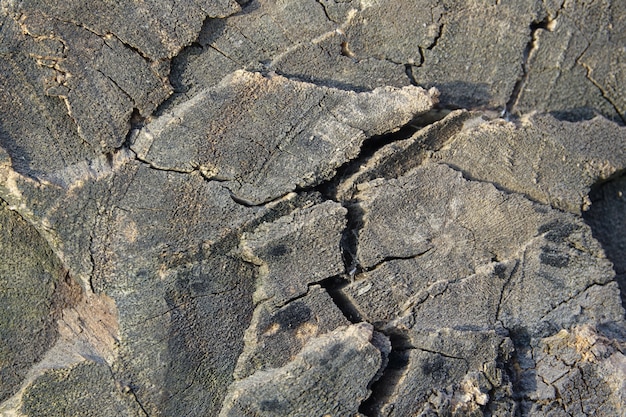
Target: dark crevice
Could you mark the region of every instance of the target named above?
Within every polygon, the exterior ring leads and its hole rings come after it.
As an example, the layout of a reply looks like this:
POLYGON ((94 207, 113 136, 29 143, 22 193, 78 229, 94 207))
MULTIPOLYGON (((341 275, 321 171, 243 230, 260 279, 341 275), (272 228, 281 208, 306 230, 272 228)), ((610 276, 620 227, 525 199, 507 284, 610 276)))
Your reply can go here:
POLYGON ((333 177, 321 183, 309 188, 299 188, 295 190, 296 194, 306 191, 319 192, 324 199, 340 202, 347 210, 347 225, 343 233, 341 240, 342 255, 345 267, 345 272, 350 279, 365 269, 357 261, 357 253, 358 235, 363 223, 363 211, 357 200, 339 201, 337 190, 344 180, 359 171, 380 149, 389 144, 411 138, 417 131, 442 119, 447 113, 434 108, 432 111, 419 115, 410 122, 396 131, 385 135, 372 136, 364 141, 357 157, 346 162, 337 169, 333 177))
MULTIPOLYGON (((328 21, 333 22, 335 21, 330 17, 330 16, 323 1, 321 0, 316 0, 316 1, 321 7, 328 21)), ((336 21, 335 23, 337 23, 336 21)))
POLYGON ((428 50, 432 50, 436 47, 439 40, 442 37, 444 24, 440 24, 438 27, 438 31, 430 45, 425 48, 428 50))
POLYGON ((408 139, 414 135, 420 128, 420 118, 424 116, 419 116, 411 122, 402 127, 395 132, 383 135, 372 136, 364 141, 357 157, 345 163, 337 169, 334 177, 316 187, 321 193, 331 199, 335 200, 337 188, 341 182, 355 173, 379 150, 383 147, 391 143, 408 139))
MULTIPOLYGON (((337 169, 335 175, 330 179, 310 188, 296 189, 297 193, 304 191, 317 191, 327 200, 338 201, 337 189, 344 180, 355 173, 383 147, 391 143, 408 139, 423 127, 434 122, 430 113, 418 116, 413 121, 390 134, 373 136, 365 140, 357 157, 345 163, 337 169)), ((347 210, 347 226, 344 230, 341 241, 341 245, 346 274, 351 278, 364 270, 357 261, 357 248, 358 234, 363 222, 363 211, 356 200, 340 201, 347 210)))
MULTIPOLYGON (((418 49, 420 57, 420 61, 419 64, 416 65, 418 68, 423 66, 425 62, 425 59, 424 48, 420 47, 418 49)), ((414 79, 414 77, 412 74, 412 78, 414 79)))
POLYGON ((347 210, 347 225, 342 235, 341 240, 342 257, 344 262, 345 271, 351 280, 357 275, 363 271, 363 269, 359 263, 357 256, 358 238, 359 232, 363 226, 363 221, 364 211, 358 203, 354 202, 348 204, 344 204, 344 206, 347 210))
POLYGON ((111 77, 101 70, 97 69, 96 71, 108 80, 131 102, 136 106, 137 104, 134 98, 119 85, 116 80, 111 77))
MULTIPOLYGON (((520 268, 521 264, 523 263, 524 259, 521 261, 515 261, 515 265, 509 274, 505 282, 502 287, 498 301, 496 309, 495 316, 496 322, 501 323, 500 317, 502 304, 507 287, 508 287, 520 268)), ((494 256, 494 260, 493 258, 492 261, 497 262, 497 257, 494 256)), ((525 257, 525 250, 524 255, 525 257)))
MULTIPOLYGON (((231 198, 237 203, 249 207, 258 207, 273 203, 282 199, 292 192, 296 194, 314 192, 320 193, 325 200, 338 201, 337 194, 337 187, 347 178, 358 171, 375 153, 388 144, 409 139, 419 130, 444 118, 450 112, 434 109, 416 117, 410 122, 391 133, 380 135, 372 136, 364 140, 357 157, 347 161, 337 169, 332 177, 319 183, 304 187, 300 186, 282 195, 259 202, 252 201, 231 192, 231 198)), ((141 161, 148 164, 154 169, 184 173, 190 173, 199 169, 197 168, 187 170, 159 167, 146 160, 136 158, 141 161)), ((220 182, 233 181, 232 179, 220 179, 204 176, 200 170, 201 175, 207 180, 220 182)), ((354 201, 343 201, 344 205, 349 211, 353 209, 354 201)), ((131 130, 128 141, 132 143, 135 131, 131 130)), ((348 219, 349 224, 354 217, 349 212, 348 219)), ((352 268, 346 268, 347 272, 352 268)))
POLYGON ((366 272, 370 272, 380 267, 386 263, 397 260, 409 260, 414 259, 426 254, 434 248, 432 246, 426 249, 414 254, 405 256, 388 256, 383 259, 372 266, 367 267, 361 269, 366 272))
POLYGON ((506 376, 511 385, 511 399, 516 403, 519 416, 527 416, 529 413, 530 404, 528 400, 528 394, 536 390, 536 377, 535 364, 532 357, 531 336, 527 329, 522 327, 517 327, 509 330, 509 336, 513 344, 514 349, 509 360, 504 362, 502 369, 504 369, 506 376))
MULTIPOLYGON (((411 85, 415 86, 419 86, 413 74, 412 69, 414 67, 420 67, 423 62, 423 56, 422 54, 420 64, 416 65, 409 64, 405 64, 405 73, 407 76, 411 85)), ((421 53, 421 47, 420 49, 420 55, 421 53)))
MULTIPOLYGON (((217 47, 213 45, 207 45, 207 48, 209 48, 215 51, 221 55, 225 58, 237 65, 239 64, 238 61, 237 61, 228 55, 217 47)), ((187 86, 186 88, 185 86, 185 93, 188 89, 187 86)))
POLYGON ((109 35, 113 37, 118 41, 126 48, 138 55, 144 59, 146 63, 150 64, 154 61, 138 48, 129 44, 121 39, 115 34, 110 32, 105 35, 109 35))
MULTIPOLYGON (((347 275, 332 277, 319 283, 327 292, 335 304, 347 319, 352 323, 359 323, 365 321, 357 307, 343 291, 357 273, 363 271, 356 258, 358 239, 358 231, 362 227, 363 219, 363 210, 354 200, 343 204, 348 209, 347 224, 341 239, 342 254, 347 275)), ((359 406, 359 412, 365 416, 376 416, 381 408, 390 402, 403 375, 407 372, 409 364, 409 349, 413 348, 409 337, 400 331, 387 332, 376 327, 376 331, 387 337, 391 344, 391 349, 388 354, 381 351, 385 357, 378 375, 370 387, 371 395, 359 406)), ((318 191, 327 199, 336 201, 336 187, 352 168, 352 164, 359 168, 364 162, 362 158, 366 160, 389 141, 389 135, 384 139, 376 138, 361 149, 361 155, 338 170, 334 178, 317 187, 318 191)), ((391 139, 399 137, 404 139, 410 136, 416 129, 412 127, 398 136, 392 136, 391 139)))
POLYGON ((131 146, 133 145, 134 139, 139 132, 144 126, 146 122, 146 118, 142 116, 138 108, 133 108, 129 121, 129 129, 127 134, 122 144, 114 151, 119 151, 123 149, 131 150, 131 146))
MULTIPOLYGON (((276 309, 281 309, 289 304, 302 299, 308 296, 312 287, 318 285, 322 286, 322 281, 315 282, 311 282, 307 283, 307 287, 306 291, 290 298, 282 302, 274 304, 273 307, 276 309)), ((255 304, 255 309, 259 305, 267 302, 272 301, 273 297, 260 300, 255 304)), ((243 261, 250 264, 256 267, 261 266, 245 260, 243 261)))
MULTIPOLYGON (((452 112, 447 109, 436 104, 431 110, 427 112, 422 114, 411 122, 411 126, 417 131, 427 127, 436 123, 442 120, 452 112)), ((437 141, 435 141, 431 143, 430 142, 425 144, 432 148, 431 150, 439 150, 434 146, 437 141)), ((442 135, 446 136, 445 138, 447 141, 447 136, 450 136, 456 133, 456 132, 449 134, 447 130, 442 130, 442 135)))
MULTIPOLYGON (((402 377, 408 368, 409 360, 409 354, 408 349, 412 348, 409 337, 400 332, 389 334, 377 328, 377 332, 387 337, 391 344, 391 351, 380 351, 384 357, 382 365, 378 375, 370 387, 372 394, 359 406, 359 412, 366 416, 374 416, 381 407, 390 402, 390 398, 394 395, 396 387, 402 377)), ((342 290, 350 282, 343 276, 336 276, 322 281, 318 283, 327 291, 334 303, 350 322, 356 324, 364 321, 357 308, 342 290)))
POLYGON ((408 336, 401 334, 388 335, 391 345, 391 351, 388 356, 388 362, 380 377, 370 388, 372 393, 360 406, 358 411, 362 414, 369 417, 378 416, 383 406, 390 403, 394 395, 399 382, 408 370, 410 349, 405 347, 411 344, 408 336))
MULTIPOLYGON (((182 50, 180 54, 173 58, 172 57, 171 67, 169 75, 169 82, 173 90, 173 97, 183 94, 189 91, 190 86, 186 85, 182 82, 182 74, 186 67, 189 56, 198 55, 204 50, 203 46, 196 42, 194 42, 182 50)), ((158 107, 155 113, 159 114, 162 113, 161 108, 166 102, 171 101, 171 97, 158 107)))
POLYGON ((89 236, 89 243, 88 247, 89 257, 92 268, 89 274, 88 281, 89 289, 92 294, 98 294, 95 287, 94 282, 94 273, 96 272, 97 266, 95 255, 95 249, 94 244, 95 234, 93 227, 89 236))
POLYGON ((594 238, 600 243, 608 259, 613 263, 613 267, 616 274, 616 280, 620 288, 622 304, 626 309, 626 170, 622 170, 609 178, 598 182, 592 186, 588 196, 592 204, 588 210, 583 212, 583 219, 590 227, 594 238))
POLYGON ((194 169, 189 170, 185 170, 174 168, 160 167, 155 165, 149 161, 146 160, 141 158, 131 149, 130 150, 134 155, 134 159, 137 161, 142 163, 146 165, 151 169, 153 169, 159 171, 168 172, 172 172, 182 174, 190 174, 196 170, 194 169))
POLYGON ((130 118, 130 122, 131 130, 135 129, 139 130, 144 127, 146 120, 146 118, 142 116, 138 108, 133 108, 133 110, 130 118))
MULTIPOLYGON (((177 55, 171 58, 170 63, 170 69, 168 77, 169 82, 173 90, 173 94, 158 105, 153 115, 158 117, 165 113, 176 101, 181 96, 187 93, 192 86, 186 85, 183 81, 183 76, 186 70, 191 56, 198 55, 205 51, 223 32, 226 27, 225 18, 214 18, 207 16, 204 21, 196 39, 192 42, 180 50, 177 55)), ((242 7, 249 2, 243 2, 242 7)), ((244 9, 239 13, 244 13, 244 9)))
MULTIPOLYGON (((274 204, 286 198, 291 194, 297 194, 297 195, 309 193, 317 191, 313 187, 309 188, 296 189, 296 190, 287 192, 284 194, 264 200, 258 203, 237 195, 228 187, 225 184, 223 187, 229 191, 231 199, 238 204, 247 207, 262 207, 274 204)), ((208 177, 198 168, 196 168, 204 179, 208 181, 222 183, 235 180, 212 177, 208 177)))
POLYGON ((368 59, 375 60, 383 62, 387 62, 396 65, 403 65, 401 66, 407 65, 403 62, 399 61, 386 57, 379 57, 381 58, 373 57, 368 57, 368 59))
POLYGON ((527 81, 530 71, 530 62, 538 47, 538 38, 540 30, 547 30, 551 31, 554 20, 546 16, 542 21, 534 22, 530 24, 530 38, 523 52, 522 64, 521 66, 522 72, 518 79, 514 85, 511 95, 505 106, 504 112, 508 117, 516 112, 516 106, 520 98, 527 81))
POLYGON ((416 80, 413 74, 412 69, 422 67, 425 63, 425 50, 432 50, 436 47, 438 42, 442 35, 443 31, 443 24, 438 25, 438 31, 430 44, 426 47, 418 46, 419 58, 419 63, 415 64, 405 64, 406 73, 410 80, 413 85, 419 85, 416 80))
POLYGON ((139 399, 136 392, 138 388, 132 383, 128 384, 124 384, 119 381, 117 377, 116 372, 107 362, 103 362, 106 366, 110 374, 113 381, 120 389, 122 394, 125 394, 131 396, 132 400, 136 403, 145 417, 150 417, 150 415, 144 407, 142 403, 139 399))
MULTIPOLYGON (((189 88, 183 84, 181 80, 183 72, 186 66, 186 57, 194 51, 198 50, 202 51, 204 46, 209 44, 215 37, 220 35, 226 25, 217 25, 217 33, 213 33, 211 23, 216 20, 207 16, 204 21, 201 29, 197 36, 196 40, 183 48, 174 56, 169 61, 169 71, 168 80, 173 91, 173 94, 163 100, 156 108, 151 115, 157 117, 163 114, 170 106, 178 96, 187 92, 189 88)), ((129 149, 135 136, 146 123, 147 117, 143 117, 137 108, 133 108, 130 120, 130 128, 121 147, 129 149)), ((126 47, 142 57, 148 64, 152 64, 152 60, 135 47, 124 42, 113 33, 109 34, 114 37, 126 47)), ((134 100, 113 80, 104 74, 112 82, 125 94, 134 102, 134 100)), ((238 3, 243 7, 249 1, 242 1, 238 3)), ((218 19, 221 23, 225 19, 218 19)))
POLYGON ((448 359, 459 360, 463 362, 469 367, 469 363, 467 359, 463 357, 451 355, 438 351, 424 348, 420 347, 412 347, 407 349, 410 349, 408 350, 415 349, 413 350, 418 350, 429 353, 435 355, 439 355, 443 357, 448 359))
POLYGON ((145 408, 142 403, 139 399, 137 394, 136 392, 137 388, 133 386, 129 386, 129 393, 133 398, 135 402, 139 407, 143 413, 146 417, 150 417, 150 415, 145 408))
POLYGON ((360 323, 364 321, 356 307, 345 294, 342 290, 345 286, 349 284, 348 280, 341 276, 336 276, 324 280, 318 283, 324 289, 325 289, 335 304, 347 319, 353 324, 360 323))

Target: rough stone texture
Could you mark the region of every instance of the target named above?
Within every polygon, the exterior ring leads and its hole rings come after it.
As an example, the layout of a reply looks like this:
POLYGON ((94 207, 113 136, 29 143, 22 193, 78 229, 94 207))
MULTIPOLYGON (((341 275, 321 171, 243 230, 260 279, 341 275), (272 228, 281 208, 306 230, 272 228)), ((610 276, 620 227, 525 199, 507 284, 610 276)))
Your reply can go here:
POLYGON ((531 344, 536 366, 534 370, 537 389, 533 395, 536 402, 530 411, 530 415, 545 415, 549 413, 556 415, 618 415, 623 412, 625 389, 624 373, 626 369, 626 358, 623 353, 624 342, 618 343, 604 337, 588 326, 575 326, 571 331, 562 330, 553 336, 535 341, 531 344))
POLYGON ((340 246, 341 235, 346 225, 345 216, 347 210, 335 202, 326 202, 309 208, 298 209, 271 223, 264 223, 252 232, 243 235, 240 246, 244 259, 258 266, 257 288, 253 296, 256 306, 250 325, 244 337, 245 345, 235 372, 235 377, 239 379, 248 376, 258 369, 275 368, 283 365, 300 350, 309 339, 349 323, 322 287, 313 284, 343 273, 344 268, 340 246))
POLYGON ((400 416, 407 415, 482 415, 481 406, 496 402, 491 397, 496 390, 507 384, 505 375, 497 367, 498 360, 507 359, 510 353, 510 341, 492 331, 463 332, 450 329, 443 329, 438 331, 424 332, 418 342, 405 353, 408 364, 394 391, 388 394, 384 405, 379 409, 374 407, 368 410, 370 415, 400 416))
MULTIPOLYGON (((444 165, 428 163, 397 179, 374 181, 362 184, 355 203, 362 215, 362 224, 358 232, 357 261, 365 271, 343 290, 361 317, 389 334, 401 335, 410 349, 422 349, 430 334, 443 328, 462 333, 454 339, 468 340, 487 331, 505 332, 522 330, 531 337, 542 337, 578 323, 606 325, 623 322, 623 312, 614 280, 614 272, 587 225, 575 216, 533 203, 517 194, 506 194, 485 183, 465 180, 460 173, 444 165)), ((448 389, 446 403, 437 405, 437 414, 451 411, 466 413, 486 405, 494 383, 488 383, 467 399, 457 399, 457 390, 467 390, 469 374, 473 372, 482 372, 487 360, 468 366, 467 361, 475 358, 476 351, 468 350, 465 354, 443 353, 454 342, 444 341, 437 350, 429 346, 425 352, 408 354, 409 367, 395 389, 387 395, 398 400, 389 401, 374 415, 406 415, 412 410, 431 407, 427 394, 430 388, 445 388, 451 380, 460 386, 448 389), (434 361, 441 353, 446 358, 437 368, 446 369, 444 379, 423 383, 433 371, 413 368, 413 362, 434 361), (383 409, 395 410, 388 414, 383 409)), ((502 368, 502 364, 496 364, 497 354, 492 353, 493 367, 502 368)))
POLYGON ((524 195, 532 200, 577 214, 589 210, 591 203, 589 195, 592 187, 599 180, 603 181, 621 175, 626 159, 626 129, 600 117, 577 123, 559 120, 549 115, 530 115, 520 120, 508 121, 481 113, 458 110, 445 115, 442 119, 416 132, 409 138, 384 146, 354 173, 341 184, 337 191, 341 200, 349 200, 355 196, 359 184, 377 178, 389 178, 396 177, 428 160, 443 162, 461 171, 469 179, 491 182, 499 189, 524 195), (600 147, 595 144, 599 140, 606 144, 600 147), (481 152, 486 146, 491 150, 487 153, 481 152))
POLYGON ((95 148, 81 139, 75 124, 67 113, 66 105, 59 99, 46 95, 43 87, 52 70, 41 67, 26 51, 36 51, 40 48, 33 39, 23 34, 16 21, 3 14, 0 32, 2 58, 0 62, 0 87, 2 91, 0 98, 0 107, 2 114, 0 141, 2 147, 11 157, 11 162, 14 170, 26 175, 34 176, 40 173, 54 172, 79 161, 94 158, 99 152, 99 145, 95 148))
POLYGON ((611 1, 310 0, 116 1, 4 1, 0 6, 0 296, 0 415, 14 417, 51 415, 254 416, 290 415, 401 416, 550 416, 619 415, 625 407, 623 354, 626 329, 619 288, 624 292, 626 133, 624 129, 624 8, 611 1))
MULTIPOLYGON (((368 51, 357 58, 350 50, 350 31, 359 31, 359 40, 365 17, 358 13, 374 5, 356 0, 346 1, 287 0, 277 2, 258 0, 250 3, 243 12, 226 20, 212 19, 206 21, 195 45, 184 51, 175 62, 172 69, 177 81, 174 85, 177 92, 185 97, 193 96, 207 87, 215 85, 227 74, 238 68, 259 69, 276 72, 286 76, 351 90, 371 89, 387 85, 399 87, 410 84, 401 62, 394 62, 375 56, 368 51)), ((398 39, 400 34, 392 29, 388 36, 398 39)), ((414 32, 414 27, 407 25, 405 31, 414 32)), ((407 6, 393 4, 391 14, 395 8, 407 6)), ((373 13, 377 22, 381 22, 381 17, 373 13)), ((400 24, 393 29, 403 29, 400 24)), ((414 55, 418 51, 413 47, 414 55)))
MULTIPOLYGON (((294 253, 309 250, 312 256, 324 256, 317 274, 304 262, 301 268, 311 275, 303 277, 304 293, 308 284, 339 274, 343 270, 339 243, 345 223, 345 209, 333 203, 302 210, 312 216, 308 222, 300 223, 307 215, 291 214, 292 224, 285 220, 272 221, 299 206, 315 204, 317 199, 304 200, 299 196, 287 195, 266 206, 250 207, 241 204, 222 181, 207 181, 206 171, 200 169, 187 173, 152 166, 135 158, 132 152, 123 150, 87 163, 79 163, 36 181, 13 170, 10 156, 5 154, 2 174, 4 198, 18 206, 17 210, 35 224, 87 293, 106 294, 113 299, 118 312, 117 356, 108 358, 118 380, 132 388, 137 400, 148 413, 181 414, 217 414, 244 345, 244 334, 252 318, 255 288, 266 278, 256 275, 256 269, 239 247, 239 238, 246 231, 250 232, 264 221, 270 222, 268 239, 284 239, 294 253), (292 240, 300 233, 311 238, 292 240), (323 216, 325 227, 315 228, 323 216), (213 340, 215 334, 231 336, 213 340)), ((351 98, 337 114, 361 129, 352 128, 360 142, 370 135, 395 129, 432 105, 430 96, 417 87, 406 90, 385 89, 361 95, 334 90, 337 96, 351 98), (402 109, 391 117, 375 111, 382 106, 402 109), (400 102, 399 97, 414 97, 415 101, 400 102)), ((267 259, 278 283, 286 283, 290 265, 267 259)), ((346 158, 342 150, 329 148, 331 158, 346 158)), ((312 85, 279 79, 283 83, 316 90, 312 85)), ((292 93, 290 88, 274 93, 273 101, 292 93)), ((313 164, 328 164, 328 160, 313 158, 313 164)), ((288 295, 284 303, 294 295, 289 290, 277 287, 288 295)), ((244 73, 262 83, 262 77, 244 73)), ((313 176, 312 181, 319 182, 325 178, 313 176)), ((256 247, 261 252, 263 243, 260 239, 256 247)), ((289 193, 286 187, 279 195, 289 193)))
POLYGON ((430 156, 434 150, 439 150, 453 137, 467 125, 471 125, 471 122, 467 123, 468 119, 481 120, 483 115, 462 110, 457 110, 450 112, 445 111, 440 114, 436 112, 434 121, 423 128, 418 130, 408 138, 395 141, 383 146, 379 149, 353 172, 344 173, 344 177, 340 183, 335 185, 335 192, 339 201, 350 201, 358 191, 359 184, 378 178, 393 178, 399 176, 420 164, 430 156))
POLYGON ((124 1, 110 4, 106 3, 86 3, 79 1, 68 1, 60 3, 53 0, 30 0, 17 3, 14 10, 23 17, 36 13, 44 15, 47 20, 71 23, 80 28, 104 36, 108 34, 112 35, 152 60, 156 60, 176 55, 182 47, 194 40, 205 17, 218 18, 228 16, 241 9, 234 0, 218 0, 210 2, 191 1, 180 4, 170 1, 147 1, 138 5, 132 2, 124 1))
POLYGON ((453 107, 481 107, 503 109, 513 92, 517 78, 521 76, 524 49, 528 41, 531 23, 539 19, 541 9, 537 1, 497 2, 479 0, 470 2, 444 1, 439 3, 440 13, 439 34, 431 44, 422 49, 423 61, 419 65, 411 67, 412 76, 417 84, 438 87, 442 94, 442 102, 453 107))
POLYGON ((24 395, 24 403, 23 410, 26 415, 49 416, 112 416, 146 416, 145 412, 134 399, 132 391, 129 387, 121 387, 113 380, 111 370, 104 364, 93 362, 84 362, 71 368, 48 371, 38 379, 36 383, 29 387, 24 395), (51 402, 50 398, 55 398, 51 402))
MULTIPOLYGON (((368 249, 375 247, 378 257, 386 256, 386 261, 357 276, 355 282, 344 289, 363 318, 393 334, 403 334, 410 350, 423 341, 425 330, 450 327, 464 331, 463 340, 484 329, 503 327, 529 335, 553 334, 555 329, 586 321, 610 326, 623 320, 623 311, 620 307, 609 263, 605 261, 597 243, 589 247, 592 241, 589 229, 573 216, 518 200, 507 207, 507 199, 518 198, 491 190, 505 199, 494 205, 489 204, 488 192, 469 192, 464 196, 454 192, 454 181, 441 174, 415 176, 412 183, 403 178, 362 184, 356 200, 364 219, 359 234, 359 249, 363 248, 362 257, 356 257, 366 266, 372 263, 368 249), (503 231, 510 226, 500 221, 499 210, 507 211, 506 217, 514 226, 516 234, 501 232, 516 239, 497 245, 496 259, 503 259, 507 247, 523 236, 524 222, 548 222, 540 227, 531 226, 537 235, 521 246, 521 259, 481 266, 478 274, 460 279, 450 279, 472 265, 465 257, 485 244, 479 236, 492 235, 468 226, 467 213, 479 216, 481 228, 493 222, 503 231), (461 230, 454 233, 452 241, 463 248, 463 253, 453 252, 456 246, 442 246, 441 235, 429 233, 436 225, 454 228, 455 212, 460 213, 461 230), (382 232, 383 238, 370 228, 372 219, 391 219, 384 225, 392 231, 382 232), (446 201, 459 211, 444 207, 423 209, 422 196, 425 204, 446 201), (470 249, 462 244, 464 228, 472 234, 470 249), (567 271, 581 267, 597 271, 567 276, 567 271), (450 198, 432 197, 433 193, 443 189, 454 195, 450 198), (582 277, 606 277, 599 281, 575 282, 582 277), (402 207, 389 203, 398 200, 389 196, 395 192, 403 203, 402 207), (410 214, 413 210, 432 214, 416 216, 410 214), (477 197, 476 205, 470 208, 466 202, 477 197), (571 293, 559 302, 556 294, 564 294, 571 293), (412 224, 411 218, 422 219, 422 223, 412 224), (406 316, 394 320, 402 311, 406 316), (515 215, 516 211, 526 212, 521 216, 515 215), (542 308, 542 300, 550 299, 542 308), (411 237, 410 229, 418 232, 411 237), (439 181, 446 186, 433 185, 439 181), (394 225, 404 229, 395 231, 394 225), (607 306, 606 299, 614 300, 607 306)), ((411 410, 422 409, 423 415, 456 413, 466 415, 489 403, 488 410, 496 415, 512 415, 518 406, 510 400, 511 387, 505 383, 481 385, 469 376, 450 378, 462 381, 427 399, 425 394, 409 408, 398 408, 403 401, 392 398, 407 398, 405 391, 416 386, 416 380, 425 380, 423 375, 414 376, 413 364, 434 353, 415 353, 411 350, 406 360, 409 364, 395 389, 381 388, 383 411, 372 407, 372 415, 405 415, 411 410), (487 400, 496 387, 495 400, 487 400)), ((592 402, 589 408, 604 410, 609 415, 616 413, 610 407, 621 399, 606 406, 592 402)), ((442 171, 445 167, 428 164, 415 172, 442 171)), ((614 182, 602 187, 612 191, 607 197, 619 199, 614 182)), ((612 383, 606 393, 620 392, 619 384, 612 383)), ((467 355, 446 360, 462 364, 467 355)), ((531 406, 544 410, 535 415, 542 415, 549 410, 538 403, 531 406)), ((530 388, 527 393, 536 399, 541 394, 530 388)), ((610 241, 619 252, 619 240, 610 241)), ((456 173, 456 179, 472 187, 456 173)), ((572 396, 578 389, 568 385, 572 396)), ((482 364, 471 371, 482 372, 482 364)), ((445 364, 441 363, 438 369, 448 369, 445 364)), ((594 219, 606 218, 595 213, 594 219)), ((387 163, 392 158, 380 158, 387 163)), ((528 369, 535 372, 533 363, 528 369)), ((408 398, 416 398, 412 392, 408 398)))
MULTIPOLYGON (((30 169, 49 171, 55 166, 31 164, 31 160, 41 158, 36 149, 60 147, 59 156, 65 162, 67 156, 84 159, 94 156, 88 151, 109 152, 121 146, 130 127, 131 115, 147 117, 170 95, 171 89, 167 79, 169 71, 168 61, 196 38, 206 17, 225 17, 241 9, 234 0, 220 0, 207 3, 198 1, 184 3, 153 1, 138 3, 127 1, 109 3, 73 1, 65 2, 35 0, 22 2, 8 2, 3 7, 2 41, 3 67, 2 88, 7 91, 22 89, 25 80, 30 89, 27 95, 19 95, 18 102, 23 102, 22 111, 33 112, 32 120, 39 119, 42 112, 41 130, 24 135, 19 126, 3 126, 3 145, 17 162, 23 158, 30 169)), ((2 108, 13 107, 12 97, 2 94, 2 108)), ((23 117, 18 113, 8 120, 23 117)))
POLYGON ((37 55, 30 55, 45 72, 47 76, 43 86, 46 95, 59 98, 64 101, 69 116, 76 125, 77 132, 83 140, 94 147, 109 151, 121 145, 129 128, 129 120, 134 108, 141 115, 146 116, 153 112, 157 105, 169 95, 169 89, 159 75, 142 56, 126 46, 119 39, 112 35, 99 35, 74 24, 47 18, 34 11, 33 15, 24 15, 19 21, 22 31, 39 43, 37 55), (122 72, 119 68, 127 68, 127 72, 122 72))
POLYGON ((3 309, 0 319, 0 332, 2 343, 0 350, 0 401, 7 399, 16 391, 31 365, 40 360, 43 355, 54 343, 58 336, 55 320, 59 314, 64 302, 72 302, 70 293, 66 289, 62 266, 45 242, 34 228, 7 207, 3 201, 0 205, 0 275, 0 298, 3 309))

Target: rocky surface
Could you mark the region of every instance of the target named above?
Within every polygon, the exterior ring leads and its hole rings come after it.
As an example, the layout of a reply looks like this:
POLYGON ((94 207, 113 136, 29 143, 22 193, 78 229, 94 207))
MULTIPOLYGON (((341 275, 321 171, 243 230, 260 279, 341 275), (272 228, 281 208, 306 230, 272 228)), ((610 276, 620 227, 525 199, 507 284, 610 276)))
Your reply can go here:
POLYGON ((626 144, 623 40, 626 11, 609 1, 375 1, 353 0, 77 2, 5 1, 0 7, 0 289, 0 416, 412 416, 561 416, 620 415, 625 407, 626 325, 622 304, 626 293, 626 144))

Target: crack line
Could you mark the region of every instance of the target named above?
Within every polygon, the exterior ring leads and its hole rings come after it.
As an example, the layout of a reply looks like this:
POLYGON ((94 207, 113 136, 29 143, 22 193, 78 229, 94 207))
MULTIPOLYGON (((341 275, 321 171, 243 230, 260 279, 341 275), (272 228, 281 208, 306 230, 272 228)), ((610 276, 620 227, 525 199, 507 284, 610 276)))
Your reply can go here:
POLYGON ((536 54, 539 48, 539 30, 545 30, 552 31, 554 28, 554 23, 556 18, 552 19, 546 16, 542 21, 536 21, 531 23, 530 28, 530 38, 524 50, 521 67, 522 72, 514 85, 513 89, 504 109, 504 114, 508 116, 516 112, 516 108, 521 98, 530 73, 530 62, 536 54))
POLYGON ((608 96, 606 92, 599 83, 592 76, 592 69, 589 65, 585 63, 580 61, 580 60, 588 48, 587 47, 578 59, 577 57, 576 63, 580 65, 584 68, 586 72, 585 76, 587 80, 591 82, 599 91, 602 97, 606 102, 610 104, 621 121, 626 125, 626 115, 622 114, 619 110, 617 104, 608 96))

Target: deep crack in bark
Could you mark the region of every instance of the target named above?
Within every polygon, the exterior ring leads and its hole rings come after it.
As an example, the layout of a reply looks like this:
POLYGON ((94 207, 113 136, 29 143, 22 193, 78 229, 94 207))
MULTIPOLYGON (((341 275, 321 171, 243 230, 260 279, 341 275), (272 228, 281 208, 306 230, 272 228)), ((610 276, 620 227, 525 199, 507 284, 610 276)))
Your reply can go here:
POLYGON ((359 408, 359 412, 368 417, 373 417, 379 415, 378 411, 393 398, 396 388, 408 370, 410 361, 409 356, 409 351, 415 348, 411 346, 410 339, 405 334, 397 333, 398 334, 388 335, 391 343, 391 351, 388 357, 388 363, 381 376, 370 388, 372 392, 368 399, 363 402, 359 408))
POLYGON ((626 169, 619 171, 607 179, 596 182, 592 187, 588 195, 592 203, 588 211, 582 211, 583 220, 588 224, 591 229, 593 237, 601 244, 607 257, 613 264, 613 268, 616 274, 616 280, 620 288, 622 304, 626 309, 626 262, 624 258, 623 246, 626 241, 621 233, 622 229, 610 225, 626 224, 626 215, 621 207, 626 207, 626 169))
POLYGON ((364 321, 356 307, 345 294, 342 290, 349 282, 345 277, 338 276, 326 279, 320 282, 321 287, 326 290, 333 302, 348 320, 349 321, 354 324, 359 323, 364 321))
MULTIPOLYGON (((327 292, 336 306, 351 323, 358 323, 364 321, 357 308, 342 290, 356 275, 364 270, 359 264, 356 256, 358 243, 358 234, 363 224, 363 211, 357 201, 352 200, 342 202, 344 207, 348 210, 346 227, 341 238, 341 246, 345 269, 345 275, 328 278, 319 283, 327 292)), ((391 143, 408 139, 421 129, 441 119, 426 114, 419 117, 395 132, 383 135, 371 137, 363 142, 359 155, 337 169, 334 177, 312 188, 317 191, 327 200, 338 201, 337 194, 337 187, 347 178, 356 172, 383 147, 391 143)), ((409 362, 407 349, 412 348, 409 338, 400 332, 389 333, 379 329, 375 330, 390 338, 391 344, 391 351, 388 357, 389 362, 381 371, 381 377, 370 387, 372 394, 359 406, 359 412, 367 416, 389 402, 401 378, 408 368, 409 362)), ((395 258, 390 258, 378 263, 381 264, 395 258)), ((421 256, 422 253, 409 257, 421 256)))
POLYGON ((511 95, 505 106, 504 112, 507 116, 515 113, 517 104, 521 97, 530 72, 530 60, 532 59, 539 47, 538 40, 538 35, 540 30, 547 30, 552 31, 554 19, 550 19, 549 17, 545 17, 543 20, 531 23, 530 28, 530 38, 523 52, 522 73, 514 85, 511 95))

